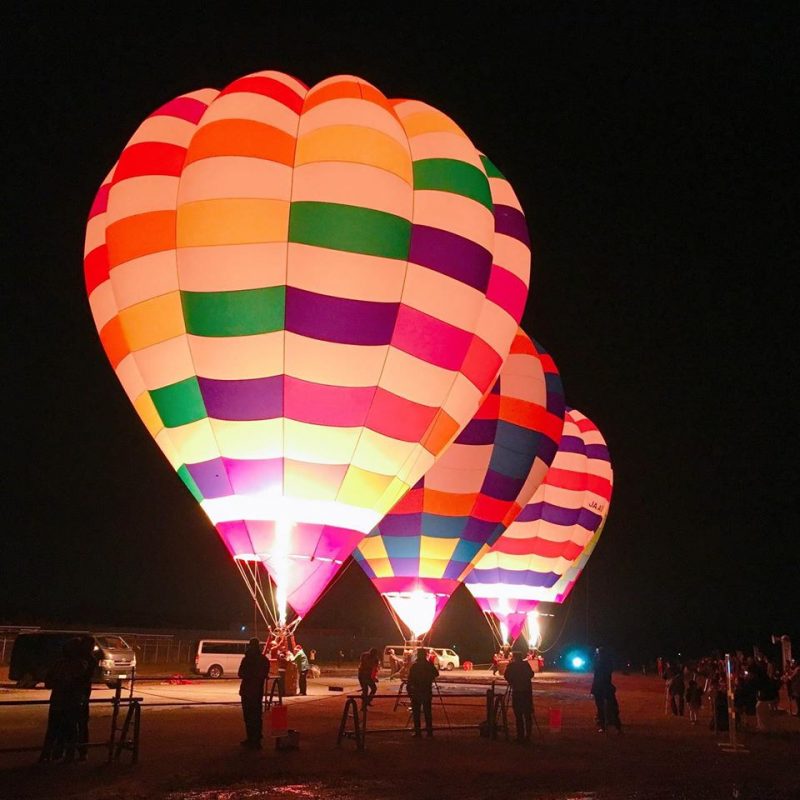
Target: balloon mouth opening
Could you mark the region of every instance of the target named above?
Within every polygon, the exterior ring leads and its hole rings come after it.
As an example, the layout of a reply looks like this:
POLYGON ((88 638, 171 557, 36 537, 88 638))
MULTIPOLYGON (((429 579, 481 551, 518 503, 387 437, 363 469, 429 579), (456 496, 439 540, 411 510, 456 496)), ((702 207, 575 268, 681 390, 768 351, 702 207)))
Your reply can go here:
POLYGON ((437 594, 420 590, 416 590, 409 592, 391 592, 382 594, 396 615, 405 626, 409 628, 415 639, 420 639, 431 629, 437 613, 437 594))

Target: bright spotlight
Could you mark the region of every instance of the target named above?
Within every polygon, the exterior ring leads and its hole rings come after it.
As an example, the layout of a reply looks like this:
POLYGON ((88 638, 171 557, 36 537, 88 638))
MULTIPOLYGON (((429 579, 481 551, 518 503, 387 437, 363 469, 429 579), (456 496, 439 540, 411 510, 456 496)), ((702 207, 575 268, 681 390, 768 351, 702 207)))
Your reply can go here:
POLYGON ((582 668, 586 662, 582 657, 578 656, 574 656, 571 661, 572 668, 578 669, 582 668))

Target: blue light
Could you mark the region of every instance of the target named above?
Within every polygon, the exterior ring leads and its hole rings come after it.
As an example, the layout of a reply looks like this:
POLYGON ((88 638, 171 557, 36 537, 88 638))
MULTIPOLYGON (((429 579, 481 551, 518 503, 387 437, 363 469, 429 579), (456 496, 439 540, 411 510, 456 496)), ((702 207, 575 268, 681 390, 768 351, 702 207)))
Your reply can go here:
POLYGON ((586 663, 584 659, 579 656, 574 656, 571 661, 572 668, 578 669, 582 668, 586 663))

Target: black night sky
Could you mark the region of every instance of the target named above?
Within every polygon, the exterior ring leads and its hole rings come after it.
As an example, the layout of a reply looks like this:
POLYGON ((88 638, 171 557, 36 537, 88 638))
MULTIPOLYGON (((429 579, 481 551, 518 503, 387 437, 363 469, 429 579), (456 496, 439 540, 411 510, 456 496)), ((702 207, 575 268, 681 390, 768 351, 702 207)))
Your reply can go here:
MULTIPOLYGON (((83 288, 82 253, 85 218, 97 187, 140 120, 172 96, 272 67, 313 83, 339 72, 360 75, 391 97, 420 97, 453 117, 511 180, 526 211, 534 252, 532 287, 523 326, 550 350, 561 371, 569 403, 593 418, 610 444, 616 490, 604 536, 573 596, 553 620, 567 642, 588 640, 642 655, 764 641, 772 633, 800 636, 795 448, 797 249, 788 232, 796 210, 796 127, 788 97, 796 80, 796 23, 771 4, 722 4, 713 11, 698 3, 466 4, 447 6, 364 4, 203 3, 179 13, 172 4, 135 4, 116 16, 103 4, 29 4, 4 9, 5 289, 5 482, 0 569, 0 623, 30 622, 222 628, 251 614, 239 576, 212 527, 141 426, 102 353, 83 288)), ((354 564, 312 613, 314 625, 379 628, 386 618, 379 598, 354 564)), ((456 596, 434 636, 450 644, 484 623, 468 597, 456 596)))

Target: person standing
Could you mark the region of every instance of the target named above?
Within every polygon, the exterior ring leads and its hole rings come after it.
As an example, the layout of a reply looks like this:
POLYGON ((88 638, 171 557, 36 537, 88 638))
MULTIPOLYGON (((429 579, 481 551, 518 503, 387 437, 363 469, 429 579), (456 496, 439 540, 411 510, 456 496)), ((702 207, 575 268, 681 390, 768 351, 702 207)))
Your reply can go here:
POLYGON ((417 738, 421 737, 421 715, 424 714, 426 725, 426 732, 428 737, 433 737, 432 712, 432 686, 439 673, 437 669, 428 658, 425 648, 418 648, 415 662, 410 667, 407 680, 407 689, 411 702, 414 731, 413 736, 417 738))
POLYGON ((85 677, 88 663, 83 659, 84 647, 80 638, 71 638, 63 645, 62 656, 49 671, 44 685, 51 690, 47 729, 39 760, 44 761, 57 760, 63 757, 66 762, 73 762, 78 741, 78 731, 85 690, 85 677))
POLYGON ((685 686, 683 673, 683 669, 680 664, 676 664, 671 670, 666 673, 668 692, 671 712, 674 715, 684 716, 684 708, 685 686))
POLYGON ((359 663, 358 674, 358 679, 362 692, 362 700, 367 705, 371 705, 372 699, 377 691, 377 677, 379 666, 379 658, 377 648, 372 648, 368 651, 362 652, 359 663))
POLYGON ((298 671, 299 695, 307 695, 307 677, 310 666, 309 660, 300 644, 297 644, 294 649, 294 662, 298 671))
POLYGON ((689 713, 689 720, 692 725, 696 725, 698 720, 698 714, 701 707, 703 692, 697 680, 697 674, 691 676, 686 689, 685 698, 689 713))
POLYGON ((593 680, 590 692, 594 697, 597 713, 598 732, 605 732, 607 725, 614 727, 621 733, 621 724, 618 703, 616 699, 616 689, 612 682, 613 666, 611 658, 602 647, 598 647, 596 651, 593 680))
POLYGON ((81 681, 81 706, 78 718, 77 738, 78 761, 85 761, 88 756, 90 701, 92 682, 97 664, 97 658, 94 639, 85 635, 81 640, 82 657, 85 664, 85 669, 81 681))
POLYGON ((532 683, 535 674, 529 660, 524 658, 523 653, 515 651, 512 655, 512 659, 506 668, 503 676, 512 690, 512 707, 514 712, 516 725, 516 740, 521 743, 530 740, 532 729, 533 704, 532 683))
POLYGON ((265 683, 269 675, 269 660, 263 655, 258 638, 252 638, 247 645, 244 656, 239 666, 238 675, 241 680, 239 692, 247 738, 241 742, 242 746, 252 749, 261 749, 263 701, 265 690, 265 683))

